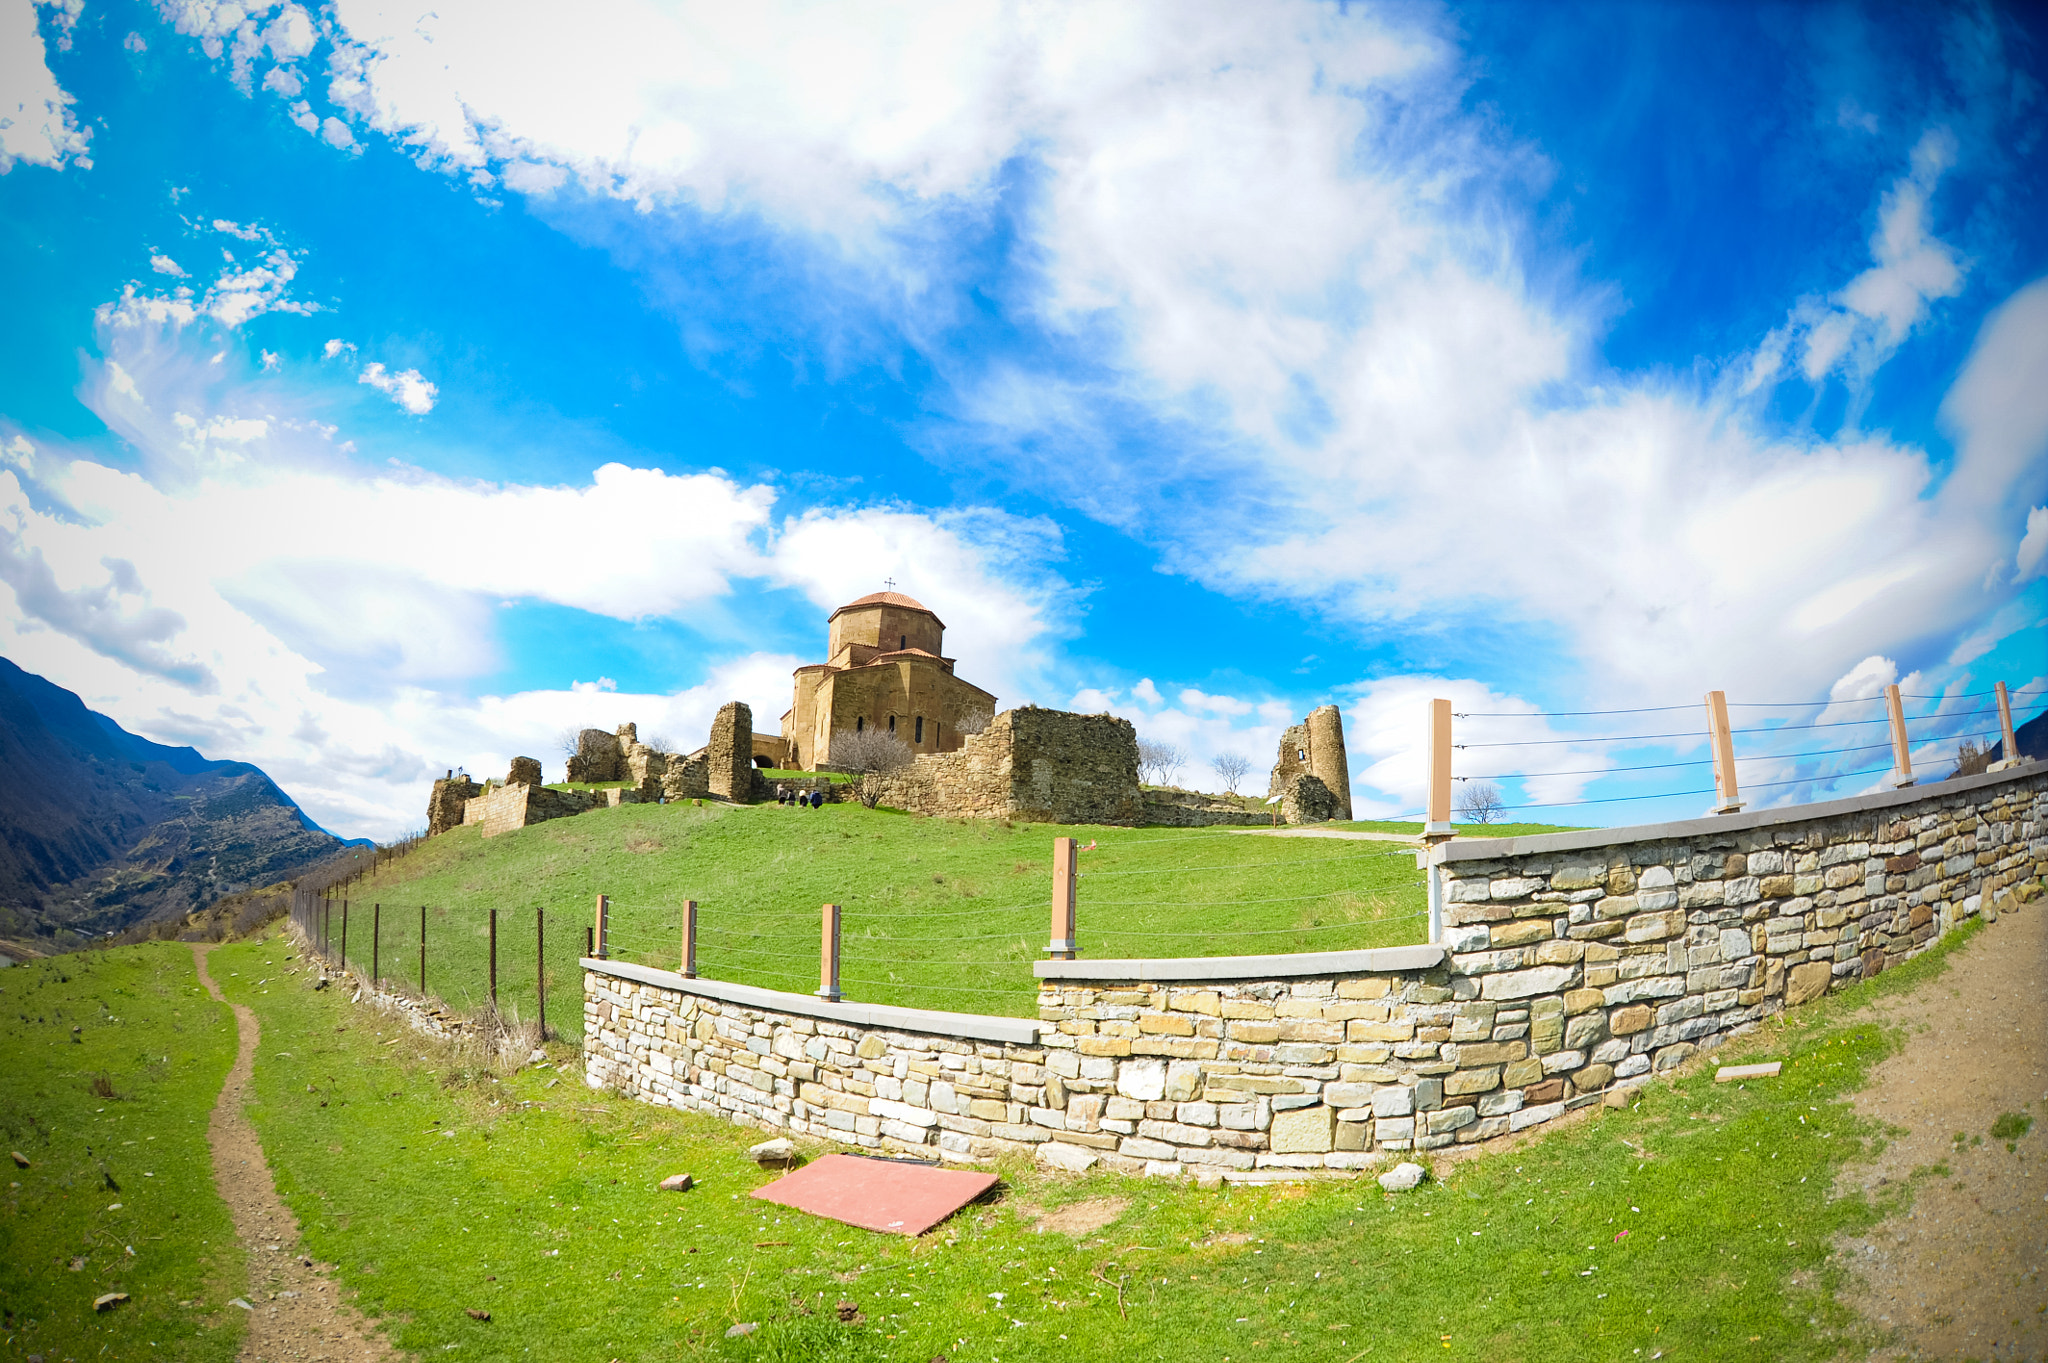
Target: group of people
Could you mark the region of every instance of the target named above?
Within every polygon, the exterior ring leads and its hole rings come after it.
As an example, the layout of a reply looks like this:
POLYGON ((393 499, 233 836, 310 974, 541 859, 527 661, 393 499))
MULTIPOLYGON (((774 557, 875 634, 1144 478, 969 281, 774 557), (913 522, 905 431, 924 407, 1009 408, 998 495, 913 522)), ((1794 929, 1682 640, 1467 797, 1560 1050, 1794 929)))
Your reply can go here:
POLYGON ((786 787, 777 786, 777 804, 782 805, 794 805, 800 807, 818 808, 826 801, 823 790, 800 791, 792 791, 786 787))

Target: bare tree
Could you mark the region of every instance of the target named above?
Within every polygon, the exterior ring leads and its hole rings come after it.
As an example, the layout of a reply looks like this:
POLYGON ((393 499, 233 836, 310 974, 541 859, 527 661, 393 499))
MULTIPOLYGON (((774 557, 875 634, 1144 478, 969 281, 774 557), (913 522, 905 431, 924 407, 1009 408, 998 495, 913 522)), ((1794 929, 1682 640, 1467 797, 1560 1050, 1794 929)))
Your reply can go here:
POLYGON ((1173 744, 1140 738, 1137 743, 1140 774, 1150 773, 1152 785, 1169 785, 1172 777, 1187 760, 1184 751, 1173 744))
POLYGON ((572 725, 558 731, 555 736, 555 744, 565 757, 574 757, 580 751, 580 736, 584 727, 572 725))
POLYGON ((954 732, 963 737, 979 734, 986 731, 992 721, 993 715, 984 711, 974 711, 961 716, 954 724, 954 732))
POLYGON ((1224 782, 1227 792, 1233 795, 1237 794, 1237 787, 1251 769, 1251 761, 1241 754, 1233 752, 1218 754, 1212 761, 1212 767, 1224 782))
POLYGON ((1489 824, 1501 818, 1504 811, 1502 795, 1498 787, 1489 781, 1464 781, 1454 804, 1455 810, 1467 823, 1489 824))
POLYGON ((884 730, 875 728, 834 735, 831 748, 831 765, 852 773, 854 794, 865 807, 873 808, 878 802, 888 777, 909 767, 914 756, 908 744, 884 730))
POLYGON ((1964 739, 1958 746, 1956 754, 1957 768, 1952 778, 1980 774, 1987 771, 1992 760, 1993 749, 1988 745, 1981 748, 1972 739, 1964 739))
POLYGON ((678 751, 668 735, 660 733, 654 733, 640 740, 644 745, 658 752, 665 753, 673 753, 678 751))

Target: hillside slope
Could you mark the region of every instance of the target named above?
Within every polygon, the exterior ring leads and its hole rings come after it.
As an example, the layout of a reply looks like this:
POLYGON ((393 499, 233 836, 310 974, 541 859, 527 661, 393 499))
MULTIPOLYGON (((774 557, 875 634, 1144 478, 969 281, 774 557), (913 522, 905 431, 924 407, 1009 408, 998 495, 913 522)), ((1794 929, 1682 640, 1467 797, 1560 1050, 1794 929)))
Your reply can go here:
POLYGON ((87 708, 78 696, 0 658, 0 937, 26 939, 45 949, 76 944, 80 937, 121 930, 146 920, 189 912, 231 892, 272 881, 333 852, 343 843, 317 826, 259 769, 246 763, 209 760, 192 748, 162 746, 127 732, 110 719, 87 708))

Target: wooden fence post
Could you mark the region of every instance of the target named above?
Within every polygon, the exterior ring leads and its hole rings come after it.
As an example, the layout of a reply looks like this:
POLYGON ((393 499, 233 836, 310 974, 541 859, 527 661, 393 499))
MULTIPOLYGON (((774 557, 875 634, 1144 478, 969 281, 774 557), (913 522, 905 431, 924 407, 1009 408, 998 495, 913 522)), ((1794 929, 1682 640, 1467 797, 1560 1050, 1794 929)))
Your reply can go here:
POLYGON ((495 1015, 498 1007, 497 966, 498 928, 497 911, 495 907, 489 910, 488 986, 491 1009, 495 1015))
POLYGON ((547 1039, 545 1007, 546 993, 544 910, 536 906, 536 964, 537 1016, 540 1038, 543 1042, 547 1039))
POLYGON ((1053 844, 1053 876, 1048 954, 1052 959, 1071 960, 1076 958, 1077 840, 1071 837, 1057 837, 1053 844))
POLYGON ((1426 875, 1428 941, 1433 944, 1443 941, 1443 895, 1441 871, 1436 850, 1453 837, 1452 810, 1453 713, 1451 700, 1437 697, 1430 702, 1428 733, 1428 778, 1423 845, 1418 860, 1426 875))
POLYGON ((1741 811, 1744 803, 1740 798, 1724 691, 1715 690, 1706 693, 1710 743, 1716 792, 1716 800, 1712 813, 1731 814, 1741 811))
POLYGON ((822 908, 821 925, 820 986, 815 992, 818 997, 835 1001, 841 999, 840 980, 841 907, 836 904, 826 904, 822 908))
POLYGON ((608 895, 600 894, 596 897, 595 919, 592 937, 592 947, 591 954, 598 959, 608 959, 608 923, 610 902, 608 895))
POLYGON ((680 972, 684 978, 696 978, 698 903, 693 900, 685 900, 683 907, 683 912, 680 972))
POLYGON ((1432 699, 1429 712, 1429 769, 1425 836, 1452 836, 1452 704, 1449 699, 1432 699))
POLYGON ((2018 760, 2019 754, 2012 718, 2009 692, 2005 682, 2001 681, 1995 683, 1995 696, 2001 725, 2003 761, 2014 762, 2018 760))
POLYGON ((1905 788, 1916 784, 1912 770, 1909 739, 1900 691, 1896 683, 1885 686, 1884 698, 1886 703, 1894 760, 1894 770, 1889 781, 1894 788, 1905 788))

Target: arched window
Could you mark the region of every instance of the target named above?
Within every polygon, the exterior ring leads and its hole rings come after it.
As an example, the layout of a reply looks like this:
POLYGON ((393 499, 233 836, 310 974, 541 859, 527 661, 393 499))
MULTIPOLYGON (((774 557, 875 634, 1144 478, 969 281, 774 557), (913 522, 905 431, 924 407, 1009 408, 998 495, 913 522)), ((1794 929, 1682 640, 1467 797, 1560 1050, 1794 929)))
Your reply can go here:
POLYGON ((915 722, 915 742, 919 743, 923 743, 924 721, 923 716, 918 716, 915 722))
POLYGON ((856 732, 860 732, 864 730, 864 717, 856 717, 856 732))
POLYGON ((907 634, 899 635, 899 650, 907 649, 907 634))
POLYGON ((1298 748, 1297 752, 1298 760, 1304 762, 1306 761, 1306 750, 1298 748))
POLYGON ((889 715, 889 731, 893 734, 896 730, 896 715, 889 715))

